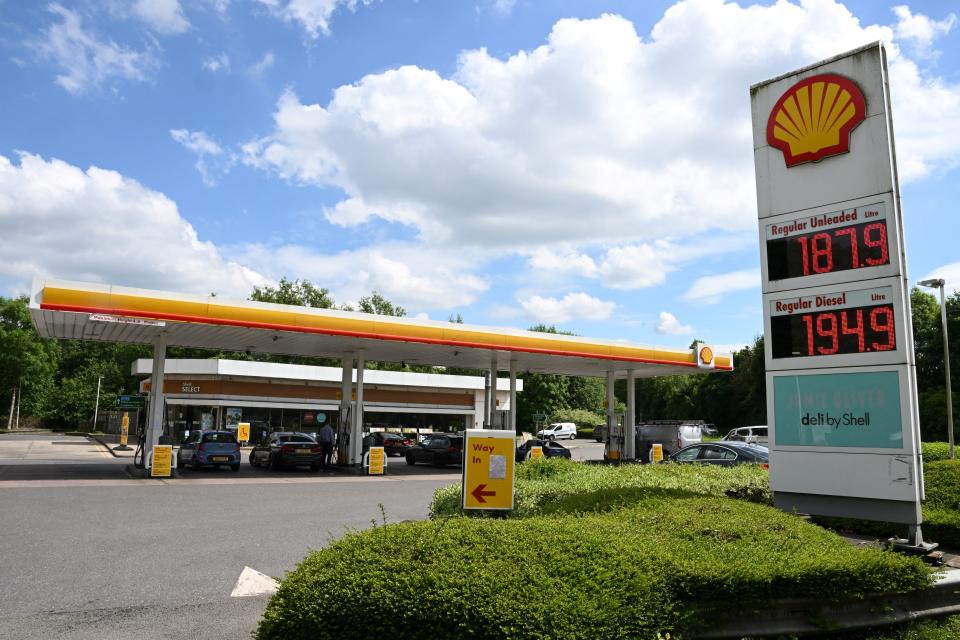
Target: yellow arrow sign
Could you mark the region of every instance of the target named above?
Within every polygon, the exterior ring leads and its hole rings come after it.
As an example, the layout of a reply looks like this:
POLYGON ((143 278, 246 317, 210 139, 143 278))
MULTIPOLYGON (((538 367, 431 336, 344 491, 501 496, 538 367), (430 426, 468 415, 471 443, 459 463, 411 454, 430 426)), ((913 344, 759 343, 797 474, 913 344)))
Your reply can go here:
POLYGON ((466 430, 463 454, 464 460, 462 502, 464 509, 508 510, 513 508, 515 436, 512 432, 489 430, 466 430))

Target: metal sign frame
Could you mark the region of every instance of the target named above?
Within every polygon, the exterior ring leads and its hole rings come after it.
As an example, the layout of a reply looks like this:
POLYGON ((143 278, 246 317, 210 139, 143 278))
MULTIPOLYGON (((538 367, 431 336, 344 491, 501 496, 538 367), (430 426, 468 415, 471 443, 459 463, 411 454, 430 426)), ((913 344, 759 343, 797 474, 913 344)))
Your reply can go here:
MULTIPOLYGON (((770 478, 776 506, 803 513, 871 519, 908 524, 919 543, 923 486, 912 324, 890 102, 886 52, 879 41, 751 87, 763 297, 768 425, 770 429, 770 478), (849 299, 837 304, 824 300, 820 310, 787 310, 788 315, 864 306, 877 291, 890 291, 891 299, 877 303, 893 306, 896 346, 888 351, 773 358, 771 316, 777 302, 843 295, 849 299), (831 237, 816 247, 820 254, 829 245, 831 260, 838 257, 835 230, 867 223, 867 219, 852 221, 852 209, 866 210, 872 205, 882 205, 886 228, 888 264, 874 265, 858 258, 856 267, 819 274, 809 252, 801 276, 771 280, 767 238, 808 234, 809 243, 782 247, 779 259, 797 259, 796 251, 813 250, 815 224, 831 237), (864 103, 860 121, 839 134, 848 136, 837 155, 814 155, 812 163, 790 162, 781 145, 772 145, 767 134, 775 116, 795 138, 798 146, 824 144, 822 116, 845 91, 864 103), (774 111, 789 95, 798 109, 787 115, 774 111), (829 220, 836 213, 847 213, 838 220, 829 220)), ((872 240, 864 226, 849 242, 872 240)), ((816 328, 820 340, 833 334, 816 328)), ((805 331, 816 330, 809 319, 805 331)), ((842 257, 852 261, 852 251, 842 257)))

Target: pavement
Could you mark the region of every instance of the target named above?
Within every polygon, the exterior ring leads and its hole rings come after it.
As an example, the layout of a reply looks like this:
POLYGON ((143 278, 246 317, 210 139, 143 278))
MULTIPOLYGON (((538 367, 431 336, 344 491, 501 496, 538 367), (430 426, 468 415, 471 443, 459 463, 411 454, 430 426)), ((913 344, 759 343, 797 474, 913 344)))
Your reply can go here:
POLYGON ((349 531, 369 528, 374 523, 424 519, 434 490, 459 479, 458 471, 424 467, 405 477, 375 477, 340 474, 315 474, 306 469, 272 472, 243 465, 240 473, 222 470, 185 471, 182 479, 145 481, 128 477, 129 456, 114 457, 105 447, 86 438, 49 434, 0 434, 0 511, 4 527, 0 539, 0 637, 24 639, 181 638, 249 638, 265 608, 268 595, 240 595, 241 576, 252 571, 280 578, 313 549, 322 548, 349 531))

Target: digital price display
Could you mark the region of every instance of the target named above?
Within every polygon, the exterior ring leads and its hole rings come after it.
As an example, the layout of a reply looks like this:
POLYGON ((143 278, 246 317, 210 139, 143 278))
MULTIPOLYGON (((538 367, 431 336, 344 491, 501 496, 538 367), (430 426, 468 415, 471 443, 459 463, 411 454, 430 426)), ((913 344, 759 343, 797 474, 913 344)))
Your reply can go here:
POLYGON ((776 359, 885 352, 897 349, 896 328, 892 290, 889 286, 877 289, 843 292, 771 301, 770 333, 772 357, 776 359))
POLYGON ((788 221, 766 225, 766 242, 768 279, 773 281, 890 264, 886 207, 881 201, 869 205, 840 211, 798 218, 788 221))

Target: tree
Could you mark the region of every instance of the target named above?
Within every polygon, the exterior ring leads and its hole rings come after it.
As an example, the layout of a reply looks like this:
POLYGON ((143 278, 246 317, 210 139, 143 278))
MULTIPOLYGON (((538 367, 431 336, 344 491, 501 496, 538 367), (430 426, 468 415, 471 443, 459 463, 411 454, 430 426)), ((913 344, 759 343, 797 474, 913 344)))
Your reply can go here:
POLYGON ((361 297, 358 304, 360 311, 373 314, 400 317, 407 315, 405 309, 397 305, 394 305, 379 293, 375 291, 369 296, 361 297))
MULTIPOLYGON (((26 296, 13 299, 0 297, 0 410, 6 414, 9 409, 12 393, 19 388, 20 392, 20 409, 21 421, 26 417, 43 417, 53 401, 56 373, 60 357, 59 345, 54 341, 41 339, 32 325, 26 296)), ((6 427, 6 421, 1 427, 6 427)))
POLYGON ((331 308, 335 306, 328 289, 317 287, 307 279, 291 281, 283 277, 275 288, 265 284, 263 287, 255 287, 249 298, 254 301, 319 308, 331 308))

